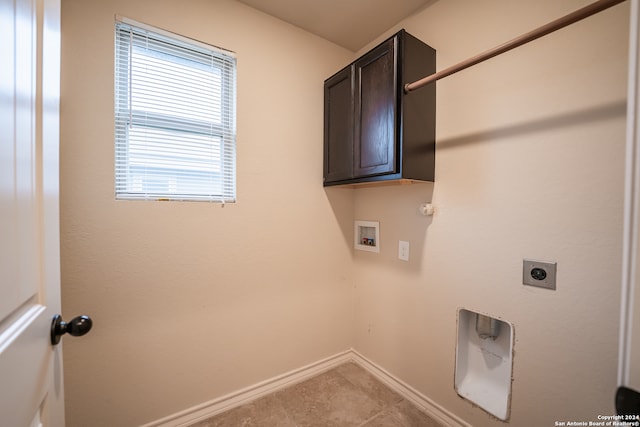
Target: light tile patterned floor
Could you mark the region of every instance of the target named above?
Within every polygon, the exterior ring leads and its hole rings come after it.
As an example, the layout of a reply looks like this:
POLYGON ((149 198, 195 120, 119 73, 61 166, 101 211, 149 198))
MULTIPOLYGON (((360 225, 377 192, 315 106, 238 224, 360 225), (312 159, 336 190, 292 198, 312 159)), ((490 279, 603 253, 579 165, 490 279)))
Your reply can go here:
POLYGON ((308 380, 193 425, 192 427, 372 427, 441 427, 441 425, 384 385, 355 363, 346 363, 308 380))

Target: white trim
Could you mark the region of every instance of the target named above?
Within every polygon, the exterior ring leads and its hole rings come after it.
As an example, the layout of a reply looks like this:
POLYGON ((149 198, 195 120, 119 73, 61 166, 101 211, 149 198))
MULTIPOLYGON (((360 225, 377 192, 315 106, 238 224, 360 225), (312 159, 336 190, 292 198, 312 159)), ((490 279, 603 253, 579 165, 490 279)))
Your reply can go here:
POLYGON ((179 40, 185 43, 196 45, 204 49, 214 51, 235 58, 237 57, 236 53, 230 50, 194 39, 180 34, 144 23, 116 14, 115 16, 115 20, 144 30, 179 40))
POLYGON ((630 376, 632 371, 631 362, 631 354, 633 342, 633 321, 634 289, 638 287, 637 279, 638 245, 640 241, 639 217, 640 189, 640 137, 639 105, 640 97, 638 84, 640 77, 639 59, 640 49, 640 6, 637 0, 632 0, 630 16, 628 90, 627 103, 627 127, 626 146, 624 219, 620 319, 619 344, 618 386, 632 386, 634 381, 630 376))
POLYGON ((472 426, 428 397, 368 359, 352 348, 351 352, 353 361, 361 366, 383 383, 433 418, 438 421, 448 426, 457 427, 472 427, 472 426))
POLYGON ((146 424, 140 427, 185 427, 239 406, 249 403, 266 395, 296 384, 347 362, 355 362, 379 380, 433 418, 448 426, 459 427, 472 427, 470 425, 429 398, 394 376, 353 349, 351 349, 319 361, 234 392, 222 397, 203 403, 153 422, 146 424))
POLYGON ((266 395, 303 381, 351 360, 351 351, 348 350, 300 368, 291 371, 207 402, 203 403, 153 422, 146 424, 140 427, 185 427, 239 406, 249 403, 266 395))

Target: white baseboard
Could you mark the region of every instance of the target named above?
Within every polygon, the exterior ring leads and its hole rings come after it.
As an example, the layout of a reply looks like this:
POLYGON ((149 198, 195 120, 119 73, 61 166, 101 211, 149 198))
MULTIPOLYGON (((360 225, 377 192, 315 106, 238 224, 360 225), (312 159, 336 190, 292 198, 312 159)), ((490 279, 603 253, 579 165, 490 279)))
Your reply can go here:
POLYGON ((252 401, 310 378, 346 362, 355 362, 369 372, 386 385, 435 419, 448 426, 461 427, 471 427, 470 425, 413 388, 366 358, 356 351, 351 349, 319 361, 226 395, 201 404, 142 426, 140 427, 186 427, 190 425, 252 401))
POLYGON ((197 422, 258 399, 266 395, 303 381, 353 359, 351 350, 346 351, 289 372, 261 382, 229 394, 212 400, 144 425, 140 427, 186 427, 197 422))
POLYGON ((472 427, 471 425, 444 408, 429 398, 393 375, 378 365, 366 358, 355 350, 352 349, 350 353, 353 361, 361 366, 383 383, 433 418, 438 421, 448 426, 457 427, 472 427))

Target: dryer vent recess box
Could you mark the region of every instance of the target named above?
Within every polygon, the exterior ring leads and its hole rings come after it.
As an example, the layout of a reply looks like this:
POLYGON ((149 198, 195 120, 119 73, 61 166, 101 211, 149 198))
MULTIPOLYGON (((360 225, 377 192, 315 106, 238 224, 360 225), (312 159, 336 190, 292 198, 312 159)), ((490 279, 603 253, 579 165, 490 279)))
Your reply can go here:
POLYGON ((324 84, 324 186, 344 185, 357 186, 374 183, 381 184, 434 181, 435 149, 435 124, 436 84, 431 84, 406 94, 403 85, 418 80, 435 72, 436 50, 402 30, 326 80, 324 84))

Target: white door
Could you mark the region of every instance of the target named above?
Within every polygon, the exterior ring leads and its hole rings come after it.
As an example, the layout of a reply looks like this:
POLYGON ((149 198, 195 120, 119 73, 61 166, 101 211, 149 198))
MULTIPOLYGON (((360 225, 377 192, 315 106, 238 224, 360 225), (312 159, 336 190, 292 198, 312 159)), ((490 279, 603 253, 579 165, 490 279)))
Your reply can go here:
POLYGON ((628 84, 626 173, 623 261, 619 364, 618 375, 619 388, 616 397, 616 403, 619 411, 638 415, 640 411, 640 0, 631 0, 630 27, 629 75, 628 84))
POLYGON ((61 346, 52 346, 50 339, 51 318, 60 311, 58 181, 60 0, 0 0, 0 425, 8 427, 64 426, 61 346))

